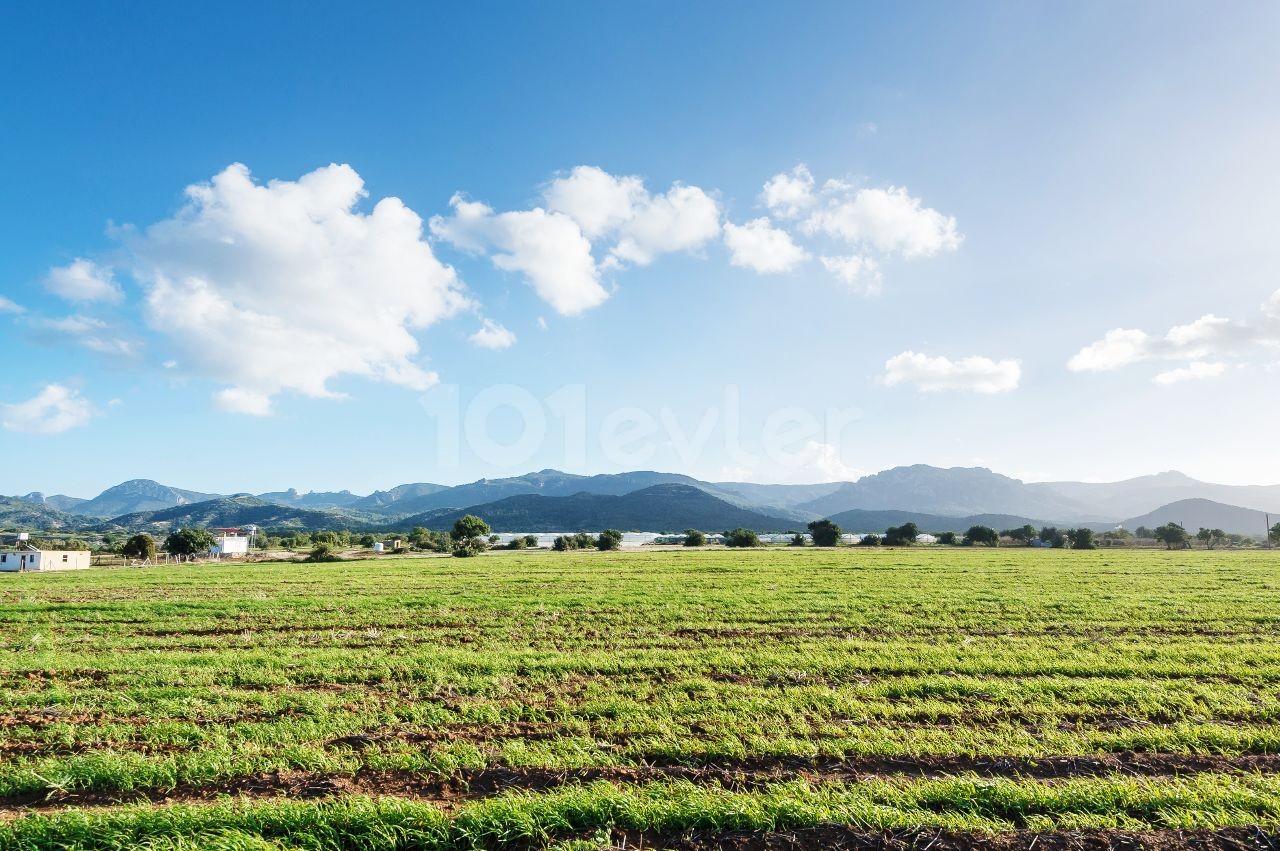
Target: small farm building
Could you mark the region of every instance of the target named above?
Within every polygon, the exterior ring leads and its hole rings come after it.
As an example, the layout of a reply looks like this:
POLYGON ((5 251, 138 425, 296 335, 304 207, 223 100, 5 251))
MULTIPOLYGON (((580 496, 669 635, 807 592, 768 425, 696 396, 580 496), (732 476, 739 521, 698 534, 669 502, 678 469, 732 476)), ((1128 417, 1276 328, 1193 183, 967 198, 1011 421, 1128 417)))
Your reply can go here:
POLYGON ((22 534, 15 545, 0 544, 0 572, 49 571, 87 569, 91 564, 91 553, 87 550, 43 550, 31 544, 26 534, 22 534))

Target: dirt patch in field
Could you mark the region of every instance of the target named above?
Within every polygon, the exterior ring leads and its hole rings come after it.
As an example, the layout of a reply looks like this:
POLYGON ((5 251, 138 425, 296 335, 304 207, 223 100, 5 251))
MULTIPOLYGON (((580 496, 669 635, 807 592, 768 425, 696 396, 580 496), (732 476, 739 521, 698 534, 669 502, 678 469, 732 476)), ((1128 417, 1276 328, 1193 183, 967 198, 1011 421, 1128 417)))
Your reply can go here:
POLYGON ((1132 832, 1112 831, 1063 831, 1047 832, 1013 831, 986 834, 954 831, 914 830, 869 832, 850 827, 830 825, 784 832, 695 831, 676 836, 628 831, 613 831, 612 844, 615 849, 647 849, 651 851, 805 851, 821 849, 846 849, 860 851, 1033 851, 1203 851, 1263 851, 1280 847, 1280 835, 1255 828, 1237 828, 1216 830, 1132 832))
POLYGON ((692 766, 656 759, 637 766, 595 767, 567 769, 498 767, 460 771, 449 776, 404 772, 361 771, 351 775, 330 775, 305 772, 275 772, 198 786, 182 785, 170 790, 140 790, 135 792, 79 791, 52 791, 0 798, 0 817, 12 818, 34 810, 115 805, 130 802, 171 803, 209 801, 224 795, 260 798, 322 798, 350 794, 400 797, 431 801, 447 808, 460 802, 490 797, 508 791, 543 791, 601 781, 627 785, 675 779, 741 791, 799 778, 814 784, 855 781, 890 776, 938 778, 967 774, 984 776, 1047 780, 1120 774, 1155 777, 1205 773, 1280 773, 1280 755, 1225 757, 1162 754, 1116 753, 1090 756, 1057 756, 1036 760, 1008 757, 974 758, 955 756, 915 757, 873 757, 839 761, 761 758, 692 766))

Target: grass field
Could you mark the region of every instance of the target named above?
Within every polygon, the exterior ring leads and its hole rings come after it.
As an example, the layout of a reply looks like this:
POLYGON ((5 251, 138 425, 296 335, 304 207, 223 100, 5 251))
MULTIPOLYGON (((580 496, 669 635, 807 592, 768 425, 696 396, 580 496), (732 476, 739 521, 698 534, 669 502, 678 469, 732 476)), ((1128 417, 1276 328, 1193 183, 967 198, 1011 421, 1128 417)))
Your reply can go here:
POLYGON ((0 849, 609 847, 760 848, 887 846, 1108 847, 1133 837, 1152 846, 1265 847, 1280 829, 1280 558, 1269 552, 1154 552, 932 549, 771 549, 745 552, 503 553, 480 558, 170 567, 0 577, 0 849))

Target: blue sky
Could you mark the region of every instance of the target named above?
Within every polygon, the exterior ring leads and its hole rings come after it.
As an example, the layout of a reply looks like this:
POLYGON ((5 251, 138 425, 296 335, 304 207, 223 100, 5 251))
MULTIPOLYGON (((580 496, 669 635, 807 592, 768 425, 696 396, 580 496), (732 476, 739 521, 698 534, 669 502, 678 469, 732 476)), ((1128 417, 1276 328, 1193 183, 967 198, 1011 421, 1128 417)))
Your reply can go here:
POLYGON ((159 4, 115 8, 88 3, 6 10, 0 32, 0 168, 0 298, 0 494, 38 490, 87 495, 132 476, 208 491, 388 487, 406 481, 456 482, 553 466, 587 473, 641 467, 762 481, 829 481, 900 464, 981 465, 1024 478, 1105 480, 1175 468, 1205 479, 1241 483, 1280 482, 1274 423, 1280 410, 1280 101, 1280 7, 1238 3, 1226 14, 1202 4, 620 4, 474 5, 451 11, 412 5, 247 4, 178 10, 159 4), (702 445, 681 447, 669 424, 686 436, 711 422, 702 445))

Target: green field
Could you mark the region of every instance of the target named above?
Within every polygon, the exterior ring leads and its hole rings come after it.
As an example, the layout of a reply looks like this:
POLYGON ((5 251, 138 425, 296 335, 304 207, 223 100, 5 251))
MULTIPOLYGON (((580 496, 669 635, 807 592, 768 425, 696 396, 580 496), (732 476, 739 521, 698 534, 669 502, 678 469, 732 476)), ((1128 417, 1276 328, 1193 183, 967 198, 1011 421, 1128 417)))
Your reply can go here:
POLYGON ((187 849, 546 847, 814 847, 836 844, 1023 842, 1038 831, 1076 831, 1105 844, 1113 832, 1256 844, 1280 832, 1280 555, 1269 552, 994 550, 940 549, 495 553, 475 559, 422 558, 337 563, 162 567, 0 577, 0 849, 187 849))

